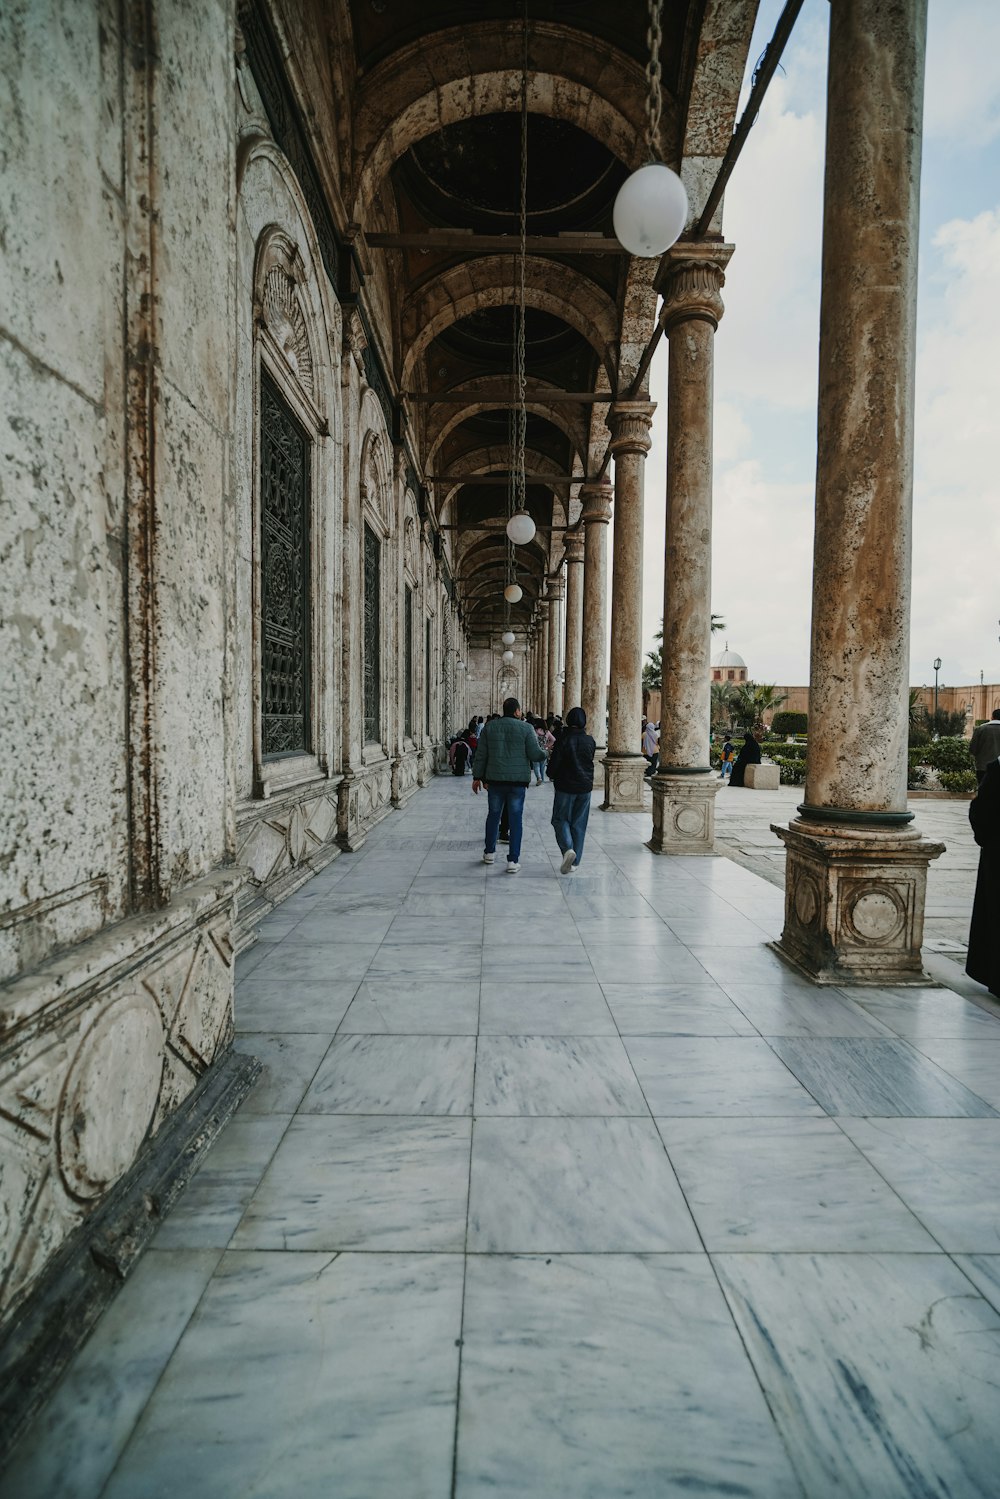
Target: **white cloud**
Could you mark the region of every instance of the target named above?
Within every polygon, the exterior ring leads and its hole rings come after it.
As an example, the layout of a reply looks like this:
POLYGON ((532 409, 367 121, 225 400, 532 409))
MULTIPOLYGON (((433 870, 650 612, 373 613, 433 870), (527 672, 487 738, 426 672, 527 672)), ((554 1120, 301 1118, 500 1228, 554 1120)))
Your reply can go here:
POLYGON ((929 8, 925 93, 924 135, 980 148, 1000 136, 1000 74, 995 63, 1000 54, 1000 9, 995 0, 937 0, 929 8))

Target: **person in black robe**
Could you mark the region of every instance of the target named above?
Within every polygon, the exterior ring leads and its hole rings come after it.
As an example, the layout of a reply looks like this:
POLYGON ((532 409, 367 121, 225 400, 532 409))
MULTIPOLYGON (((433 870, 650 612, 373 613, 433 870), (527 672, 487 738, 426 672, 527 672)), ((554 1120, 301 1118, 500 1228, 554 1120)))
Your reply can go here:
POLYGON ((763 736, 763 729, 756 726, 746 737, 742 746, 738 753, 734 763, 730 779, 730 786, 741 787, 745 786, 745 771, 747 766, 751 764, 760 764, 762 756, 760 745, 760 741, 763 736))
POLYGON ((1000 999, 1000 760, 995 759, 989 765, 969 808, 969 816, 975 841, 980 848, 978 875, 971 920, 966 971, 971 978, 987 987, 992 994, 1000 999))

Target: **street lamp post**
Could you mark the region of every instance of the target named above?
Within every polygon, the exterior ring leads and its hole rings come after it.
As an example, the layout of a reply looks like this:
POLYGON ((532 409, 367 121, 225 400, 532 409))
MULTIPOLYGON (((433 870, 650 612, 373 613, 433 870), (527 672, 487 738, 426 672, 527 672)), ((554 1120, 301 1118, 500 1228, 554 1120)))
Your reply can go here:
POLYGON ((934 660, 933 665, 935 674, 934 697, 934 708, 935 730, 937 725, 938 703, 938 674, 942 664, 942 659, 939 657, 934 660))

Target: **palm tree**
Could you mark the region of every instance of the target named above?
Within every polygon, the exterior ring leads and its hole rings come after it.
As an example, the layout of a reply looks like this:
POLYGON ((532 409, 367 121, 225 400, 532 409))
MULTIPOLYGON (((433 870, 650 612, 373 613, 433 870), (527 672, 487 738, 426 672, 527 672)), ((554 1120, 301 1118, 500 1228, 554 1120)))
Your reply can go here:
POLYGON ((774 711, 787 700, 787 695, 779 693, 773 684, 759 684, 749 681, 739 685, 735 690, 732 701, 732 710, 734 722, 747 733, 757 723, 761 722, 765 714, 773 716, 774 711))
POLYGON ((731 683, 716 682, 711 684, 711 707, 710 722, 713 730, 719 730, 728 729, 732 724, 734 687, 731 683))

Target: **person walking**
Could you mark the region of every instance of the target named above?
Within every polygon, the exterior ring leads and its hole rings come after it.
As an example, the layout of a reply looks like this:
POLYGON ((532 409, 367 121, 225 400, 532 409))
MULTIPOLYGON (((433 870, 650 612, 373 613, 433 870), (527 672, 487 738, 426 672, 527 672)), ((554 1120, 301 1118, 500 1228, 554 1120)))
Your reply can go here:
POLYGON ((969 804, 969 816, 975 842, 981 848, 969 937, 966 971, 971 978, 983 985, 996 997, 1000 998, 1000 760, 993 758, 987 765, 976 796, 969 804))
POLYGON ((976 765, 978 781, 982 781, 991 762, 1000 756, 1000 709, 994 709, 990 721, 980 724, 975 728, 971 737, 969 748, 976 765))
POLYGON ((555 788, 551 821, 562 856, 560 874, 568 874, 581 862, 590 809, 594 778, 595 739, 586 732, 586 716, 582 708, 574 707, 567 714, 564 727, 552 751, 547 772, 555 788))
POLYGON ((725 780, 732 775, 733 765, 735 754, 733 743, 730 735, 726 733, 721 753, 721 766, 719 778, 725 780))
POLYGON ((486 785, 488 801, 483 862, 491 865, 494 861, 502 814, 506 809, 509 825, 507 873, 519 872, 524 800, 534 764, 544 763, 545 756, 532 727, 522 720, 520 706, 517 698, 509 697, 503 703, 503 718, 495 719, 483 728, 473 758, 473 792, 477 794, 482 786, 486 785))
POLYGON ((648 762, 648 768, 644 773, 648 778, 655 774, 658 764, 658 747, 659 741, 657 727, 651 722, 644 719, 642 733, 642 752, 648 762))

